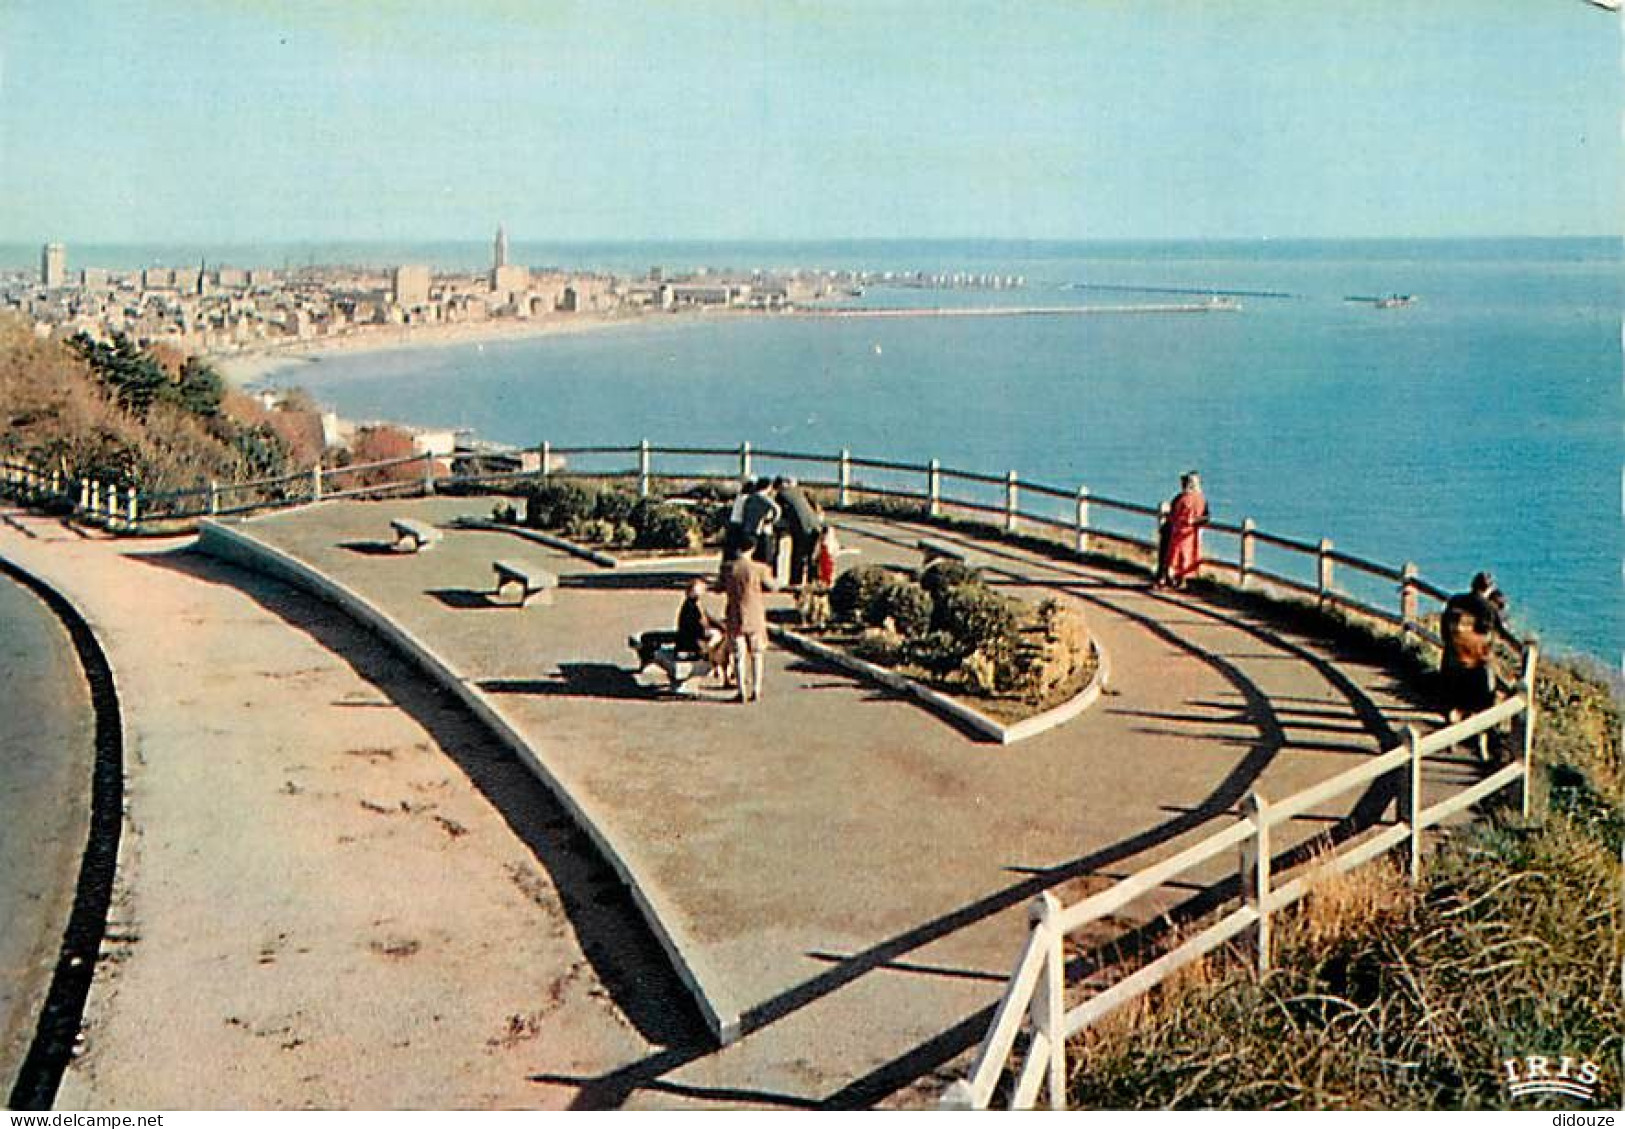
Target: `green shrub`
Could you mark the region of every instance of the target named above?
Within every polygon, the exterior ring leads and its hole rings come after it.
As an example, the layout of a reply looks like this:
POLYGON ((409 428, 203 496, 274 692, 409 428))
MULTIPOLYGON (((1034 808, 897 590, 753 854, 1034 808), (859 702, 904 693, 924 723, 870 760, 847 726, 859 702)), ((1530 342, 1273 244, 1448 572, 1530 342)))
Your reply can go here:
POLYGON ((726 528, 731 508, 730 503, 715 501, 703 501, 690 507, 689 510, 695 519, 704 543, 709 544, 720 543, 726 528))
POLYGON ((1018 635, 1019 609, 1015 601, 994 592, 980 584, 962 584, 945 590, 936 603, 933 626, 950 634, 958 640, 966 653, 981 652, 996 663, 1007 660, 1014 652, 1018 635))
POLYGON ((895 666, 904 655, 904 642, 901 636, 895 632, 876 627, 865 630, 853 645, 852 651, 858 658, 882 666, 895 666))
POLYGON ((693 517, 683 508, 643 498, 634 506, 629 516, 629 524, 635 532, 634 544, 640 548, 655 550, 690 550, 698 547, 700 542, 699 529, 693 517))
POLYGON ((949 588, 965 584, 979 584, 983 582, 980 571, 961 562, 946 558, 938 558, 922 570, 919 579, 920 584, 935 602, 949 588))
POLYGON ((899 633, 905 637, 917 636, 928 630, 931 624, 933 609, 932 599, 921 586, 899 575, 890 573, 875 592, 868 607, 863 610, 864 621, 877 626, 890 619, 899 633))
POLYGON ((830 596, 832 613, 840 621, 850 623, 864 622, 864 612, 873 601, 875 594, 891 575, 890 571, 878 565, 860 565, 849 569, 838 576, 832 586, 830 596))
POLYGON ((905 656, 909 662, 939 677, 945 677, 957 671, 968 655, 961 642, 947 631, 930 631, 907 641, 905 656))
POLYGON ((611 545, 615 539, 616 526, 611 522, 598 518, 584 518, 571 522, 565 529, 566 535, 573 540, 596 545, 611 545))
POLYGON ((635 495, 619 489, 609 488, 598 492, 594 501, 592 517, 616 525, 627 523, 639 500, 635 495))
POLYGON ((532 487, 526 496, 526 525, 536 528, 553 530, 567 528, 570 524, 591 516, 595 503, 592 493, 574 482, 543 482, 532 487))

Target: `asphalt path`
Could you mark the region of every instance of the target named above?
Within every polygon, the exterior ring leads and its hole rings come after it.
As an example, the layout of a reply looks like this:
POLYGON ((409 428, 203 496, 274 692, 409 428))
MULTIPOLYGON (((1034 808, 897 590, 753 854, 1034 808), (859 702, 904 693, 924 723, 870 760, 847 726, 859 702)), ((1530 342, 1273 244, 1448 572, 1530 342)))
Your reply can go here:
POLYGON ((94 722, 90 692, 67 631, 48 608, 30 591, 0 574, 0 1096, 9 1093, 30 1044, 61 945, 88 831, 94 751, 94 722))

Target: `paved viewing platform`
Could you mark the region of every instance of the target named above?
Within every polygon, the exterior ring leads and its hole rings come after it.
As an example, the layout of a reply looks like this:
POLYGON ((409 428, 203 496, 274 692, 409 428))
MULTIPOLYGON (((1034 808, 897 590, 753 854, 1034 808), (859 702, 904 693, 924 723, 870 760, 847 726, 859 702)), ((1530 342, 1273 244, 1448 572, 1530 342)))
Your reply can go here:
MULTIPOLYGON (((941 1086, 929 1076, 976 1044, 1026 931, 1026 904, 1046 888, 1076 899, 1231 821, 1248 792, 1284 797, 1396 744, 1400 726, 1438 722, 1389 668, 1235 606, 1154 592, 1133 575, 1063 562, 937 530, 1010 594, 1061 599, 1081 607, 1114 670, 1109 691, 1079 719, 1012 747, 983 742, 911 702, 776 648, 769 657, 765 699, 745 707, 714 693, 689 701, 659 691, 656 671, 635 680, 627 634, 670 624, 686 581, 712 567, 650 565, 610 570, 503 532, 451 529, 454 519, 489 511, 478 497, 323 504, 231 525, 236 534, 338 586, 431 652, 469 696, 514 732, 617 865, 685 980, 645 984, 656 1008, 699 1011, 728 1046, 706 1040, 661 1044, 608 1070, 541 1072, 536 1084, 569 1088, 579 1105, 922 1103, 941 1086), (553 602, 515 609, 492 600, 492 561, 520 557, 560 577, 553 602), (432 552, 392 553, 391 519, 427 521, 445 530, 432 552)), ((917 564, 918 527, 842 516, 843 537, 864 562, 917 564)), ((1287 849, 1351 816, 1373 819, 1392 797, 1380 788, 1349 804, 1305 813, 1276 842, 1287 849)), ((1476 779, 1476 766, 1447 758, 1429 762, 1427 787, 1435 793, 1476 779)), ((1110 934, 1154 917, 1191 893, 1183 888, 1144 903, 1110 934)), ((1215 864, 1203 883, 1234 877, 1234 866, 1215 864)))

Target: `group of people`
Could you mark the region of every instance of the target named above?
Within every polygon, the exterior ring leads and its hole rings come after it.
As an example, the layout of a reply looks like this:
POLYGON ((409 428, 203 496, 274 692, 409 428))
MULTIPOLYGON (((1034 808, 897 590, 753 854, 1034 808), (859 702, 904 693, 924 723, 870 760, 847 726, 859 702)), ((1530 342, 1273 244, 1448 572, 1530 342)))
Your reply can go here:
POLYGON ((723 566, 743 556, 753 557, 776 572, 781 540, 789 543, 789 584, 796 588, 811 580, 827 585, 833 581, 834 557, 833 532, 817 505, 792 477, 771 478, 744 479, 730 511, 723 544, 723 566))
POLYGON ((677 658, 706 660, 726 686, 736 687, 735 701, 748 702, 761 698, 768 638, 766 595, 786 587, 778 581, 778 558, 781 540, 789 541, 789 588, 826 590, 832 584, 838 547, 834 530, 824 519, 817 506, 793 478, 745 480, 731 508, 725 532, 718 584, 726 599, 724 616, 719 622, 704 608, 703 598, 710 586, 700 577, 690 582, 679 612, 676 632, 645 632, 638 640, 640 666, 649 666, 659 648, 670 646, 677 658))

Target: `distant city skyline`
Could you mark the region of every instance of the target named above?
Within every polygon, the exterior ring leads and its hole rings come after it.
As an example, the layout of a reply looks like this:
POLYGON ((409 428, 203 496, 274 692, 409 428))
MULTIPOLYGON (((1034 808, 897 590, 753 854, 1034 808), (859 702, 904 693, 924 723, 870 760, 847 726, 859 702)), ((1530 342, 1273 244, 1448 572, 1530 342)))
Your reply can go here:
POLYGON ((894 2, 525 4, 514 0, 474 0, 445 11, 398 3, 363 5, 137 2, 105 5, 18 0, 0 10, 1 243, 196 243, 487 241, 499 221, 519 244, 636 240, 1429 238, 1620 235, 1625 207, 1620 16, 1576 0, 1438 0, 1428 3, 1194 5, 1173 0, 923 4, 894 2))

